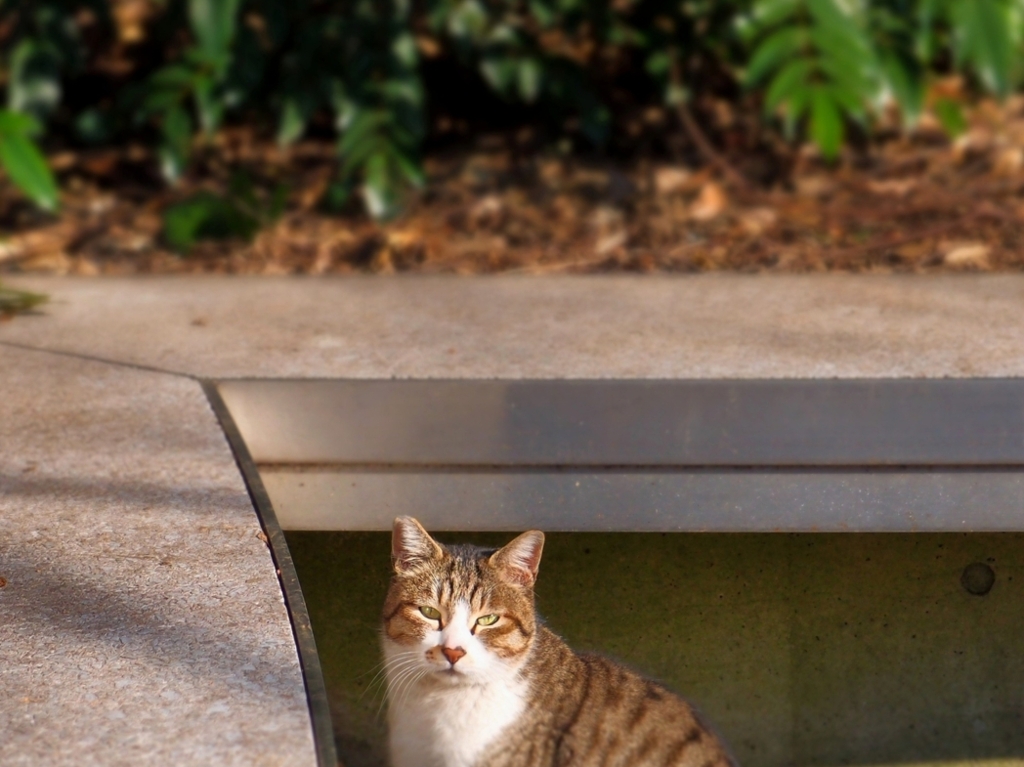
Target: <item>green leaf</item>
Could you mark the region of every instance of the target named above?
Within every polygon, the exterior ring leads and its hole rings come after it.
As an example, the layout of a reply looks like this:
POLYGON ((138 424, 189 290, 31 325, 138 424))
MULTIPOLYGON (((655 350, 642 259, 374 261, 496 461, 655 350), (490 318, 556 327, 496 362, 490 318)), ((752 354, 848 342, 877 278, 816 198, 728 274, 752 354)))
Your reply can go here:
POLYGON ((533 17, 542 28, 549 28, 554 25, 556 18, 554 9, 548 3, 541 0, 530 0, 528 6, 533 17))
POLYGON ((191 201, 178 204, 167 209, 164 213, 164 238, 170 247, 179 252, 186 252, 191 249, 198 237, 198 230, 209 214, 207 206, 191 201))
POLYGON ((379 91, 387 100, 393 103, 402 102, 417 108, 423 106, 424 96, 422 86, 418 78, 414 76, 390 78, 379 85, 379 91))
POLYGON ((804 59, 800 59, 791 62, 784 66, 775 76, 770 84, 765 97, 765 110, 770 113, 784 102, 792 99, 797 92, 808 88, 808 79, 813 70, 813 65, 811 61, 804 59))
POLYGON ((27 38, 18 43, 10 54, 8 84, 8 106, 14 111, 29 112, 41 117, 48 115, 57 107, 61 99, 62 93, 59 56, 52 46, 27 38))
POLYGON ((221 95, 216 92, 215 83, 211 75, 203 74, 196 77, 193 84, 193 98, 203 132, 208 136, 213 134, 219 126, 222 120, 225 103, 221 95))
POLYGON ((754 24, 762 28, 769 28, 795 15, 801 6, 800 0, 759 0, 754 4, 753 13, 754 24))
POLYGON ((881 87, 881 82, 876 73, 865 68, 858 63, 846 61, 838 57, 824 56, 817 61, 819 73, 828 75, 828 80, 841 83, 846 87, 858 93, 863 100, 871 99, 877 95, 881 87))
POLYGON ((140 116, 146 117, 163 113, 179 106, 184 97, 184 93, 176 90, 157 90, 146 93, 139 108, 140 116))
POLYGON ((537 100, 541 90, 542 68, 540 61, 534 58, 528 58, 521 61, 518 68, 518 88, 520 97, 529 104, 537 100))
POLYGON ((936 116, 943 128, 949 135, 954 137, 963 134, 967 129, 968 125, 960 104, 954 101, 940 97, 934 104, 934 109, 936 116))
POLYGON ((42 154, 32 141, 22 132, 0 132, 0 162, 12 182, 38 206, 48 211, 56 210, 59 200, 59 194, 55 180, 42 154))
POLYGON ((866 120, 866 113, 863 94, 859 90, 850 88, 841 83, 832 83, 829 88, 830 93, 837 104, 845 113, 845 115, 862 123, 866 120))
POLYGON ((784 120, 784 133, 787 139, 791 141, 795 139, 799 122, 804 113, 809 110, 814 90, 810 88, 802 88, 797 90, 787 99, 784 120))
POLYGON ((923 108, 925 89, 923 80, 912 66, 908 66, 897 56, 890 52, 882 52, 880 56, 882 69, 888 86, 901 109, 905 123, 912 125, 916 123, 923 108))
POLYGON ((299 97, 286 97, 282 109, 277 136, 278 143, 284 146, 290 145, 302 137, 305 131, 308 119, 308 115, 299 97))
POLYGON ((852 68, 859 70, 866 70, 871 68, 874 58, 874 52, 852 24, 843 28, 836 28, 825 25, 816 25, 811 29, 810 36, 822 57, 839 61, 852 68))
POLYGON ((414 158, 395 147, 394 158, 397 167, 408 182, 414 186, 421 187, 425 185, 426 181, 425 175, 421 166, 414 158))
POLYGON ((946 4, 946 0, 920 0, 917 11, 914 27, 915 31, 913 41, 914 52, 918 60, 924 62, 932 60, 936 54, 938 46, 938 37, 936 33, 936 21, 946 4))
POLYGON ((835 0, 805 0, 808 9, 815 22, 815 26, 850 32, 856 30, 857 19, 850 12, 854 4, 846 3, 841 5, 835 0))
POLYGON ((478 0, 463 0, 450 10, 448 17, 448 31, 454 38, 475 38, 483 33, 488 22, 488 13, 478 0))
POLYGON ((483 60, 480 65, 480 71, 484 78, 492 88, 501 94, 506 94, 517 74, 516 60, 507 56, 492 56, 483 60))
POLYGON ((390 166, 390 159, 387 152, 380 152, 370 157, 366 164, 365 177, 362 191, 362 195, 368 211, 375 219, 383 219, 392 217, 398 211, 400 188, 390 166))
POLYGON ((251 239, 258 230, 259 222, 255 217, 243 211, 231 201, 223 197, 203 191, 164 210, 164 238, 170 247, 179 252, 188 252, 199 239, 221 239, 234 238, 251 239))
POLYGON ((200 46, 196 45, 184 50, 182 54, 182 62, 197 72, 214 72, 219 78, 223 75, 231 60, 233 52, 230 46, 219 53, 213 53, 200 46))
POLYGON ((658 50, 650 54, 645 63, 645 67, 649 74, 656 77, 661 77, 666 75, 669 71, 671 63, 671 56, 666 50, 658 50))
POLYGON ((814 90, 811 101, 810 135, 821 151, 824 157, 831 160, 836 157, 842 144, 844 131, 843 126, 842 116, 838 105, 829 89, 818 85, 814 90))
POLYGON ((224 60, 229 55, 231 43, 235 34, 240 0, 188 0, 188 12, 190 25, 202 52, 211 62, 224 60))
POLYGON ((343 155, 342 169, 345 174, 353 177, 359 175, 360 171, 364 170, 371 158, 379 154, 387 154, 391 149, 392 143, 385 133, 376 134, 353 149, 349 154, 343 155))
POLYGON ((172 90, 187 91, 191 89, 197 72, 192 68, 179 64, 164 67, 155 72, 148 80, 148 87, 153 90, 172 90))
POLYGON ((329 99, 335 114, 335 126, 340 131, 347 131, 358 116, 364 109, 353 97, 340 78, 332 77, 327 80, 330 95, 329 99))
POLYGON ((177 180, 184 171, 189 156, 193 129, 192 121, 188 114, 183 108, 176 106, 171 109, 165 114, 162 126, 163 141, 159 149, 161 160, 161 169, 166 179, 172 182, 177 180))
POLYGON ((393 39, 391 46, 392 54, 399 63, 404 67, 408 69, 412 69, 416 66, 418 59, 418 54, 415 40, 412 34, 408 32, 402 32, 393 39))
POLYGON ((185 109, 180 107, 171 110, 166 113, 163 123, 163 132, 166 139, 173 144, 176 151, 183 156, 187 156, 193 133, 193 122, 185 109))
POLYGON ((359 146, 370 140, 389 124, 390 120, 388 113, 380 110, 359 110, 348 127, 344 132, 339 143, 339 152, 343 157, 351 154, 357 150, 359 146))
POLYGON ((1014 61, 1014 43, 1007 5, 1003 0, 961 0, 950 3, 949 9, 954 22, 954 38, 959 62, 970 61, 985 86, 1004 98, 1011 90, 1011 77, 1014 61))
POLYGON ((618 47, 643 49, 649 47, 646 36, 637 29, 624 23, 621 17, 614 17, 607 33, 607 43, 612 46, 618 47))
POLYGON ((37 136, 42 131, 42 127, 38 120, 31 115, 17 112, 12 110, 0 109, 0 134, 19 134, 31 137, 37 136))
POLYGON ((489 31, 486 38, 487 42, 494 46, 503 45, 509 49, 513 49, 522 45, 523 41, 520 34, 517 30, 516 26, 510 23, 501 22, 493 26, 489 31))
POLYGON ((747 67, 744 79, 746 85, 751 86, 762 80, 769 72, 773 70, 784 60, 800 53, 807 42, 807 33, 802 27, 783 27, 766 38, 758 47, 752 56, 750 62, 747 67))

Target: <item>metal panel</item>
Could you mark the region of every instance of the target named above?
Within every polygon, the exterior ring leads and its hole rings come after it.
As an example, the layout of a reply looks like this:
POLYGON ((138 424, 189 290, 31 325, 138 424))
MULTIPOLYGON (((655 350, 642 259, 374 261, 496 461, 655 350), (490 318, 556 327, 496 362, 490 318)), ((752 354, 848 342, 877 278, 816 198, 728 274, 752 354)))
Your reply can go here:
POLYGON ((1004 471, 929 472, 925 471, 639 471, 631 472, 541 471, 519 472, 473 471, 310 471, 263 468, 262 476, 284 530, 388 530, 397 515, 414 515, 433 530, 492 531, 538 528, 546 531, 741 532, 827 532, 1024 531, 1024 473, 1004 471))
POLYGON ((566 381, 445 381, 287 380, 225 381, 218 386, 257 462, 482 466, 975 466, 1024 464, 1024 380, 956 380, 566 381))

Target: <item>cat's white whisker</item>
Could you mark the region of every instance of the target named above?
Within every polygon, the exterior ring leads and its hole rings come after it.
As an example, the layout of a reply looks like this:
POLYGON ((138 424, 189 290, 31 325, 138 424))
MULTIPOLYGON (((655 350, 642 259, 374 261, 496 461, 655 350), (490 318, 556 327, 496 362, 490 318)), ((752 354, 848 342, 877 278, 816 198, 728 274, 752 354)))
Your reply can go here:
POLYGON ((415 689, 417 685, 432 669, 422 669, 417 672, 413 672, 417 675, 406 684, 401 700, 398 705, 403 705, 408 699, 411 694, 415 689))
POLYGON ((386 702, 389 706, 400 705, 421 678, 431 671, 431 668, 421 669, 417 665, 405 666, 398 671, 393 684, 389 686, 387 694, 378 708, 378 718, 386 702))
POLYGON ((376 685, 377 691, 384 688, 388 680, 388 674, 397 672, 397 670, 406 666, 413 666, 418 664, 418 654, 414 653, 408 653, 406 654, 414 657, 398 657, 388 660, 369 682, 360 697, 360 701, 364 695, 372 690, 376 685))
POLYGON ((406 662, 417 662, 419 655, 416 651, 407 651, 398 654, 395 656, 387 659, 375 666, 376 672, 371 680, 370 685, 379 678, 384 676, 398 666, 406 662))

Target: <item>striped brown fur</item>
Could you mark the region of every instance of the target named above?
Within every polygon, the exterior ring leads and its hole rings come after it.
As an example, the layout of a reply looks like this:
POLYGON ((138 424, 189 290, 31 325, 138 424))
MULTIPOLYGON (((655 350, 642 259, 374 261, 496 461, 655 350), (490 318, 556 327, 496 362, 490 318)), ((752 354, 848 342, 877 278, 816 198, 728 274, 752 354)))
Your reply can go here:
POLYGON ((575 654, 560 638, 544 627, 539 627, 524 674, 530 679, 531 699, 527 715, 505 734, 493 753, 479 763, 481 767, 544 767, 557 765, 568 767, 728 767, 734 764, 722 743, 687 702, 666 689, 602 656, 575 654))
POLYGON ((435 542, 414 519, 396 519, 394 542, 395 574, 382 612, 386 662, 412 671, 389 675, 389 712, 392 758, 396 767, 734 767, 723 744, 687 702, 665 688, 602 656, 575 653, 555 634, 541 625, 535 613, 533 591, 544 535, 532 530, 498 551, 465 546, 445 547, 435 542), (422 606, 440 611, 436 622, 424 617, 422 606), (496 616, 492 626, 472 622, 479 616, 496 616), (449 618, 466 624, 445 626, 449 618), (474 725, 472 715, 483 717, 474 725))

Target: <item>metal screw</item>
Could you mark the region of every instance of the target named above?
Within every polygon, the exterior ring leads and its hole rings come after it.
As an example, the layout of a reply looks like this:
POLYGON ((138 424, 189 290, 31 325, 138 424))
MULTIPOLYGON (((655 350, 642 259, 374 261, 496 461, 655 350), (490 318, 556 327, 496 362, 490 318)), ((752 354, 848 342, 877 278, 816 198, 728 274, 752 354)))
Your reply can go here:
POLYGON ((994 570, 987 564, 975 562, 969 565, 964 569, 960 580, 963 587, 968 593, 978 596, 984 596, 990 592, 994 584, 996 577, 994 570))

